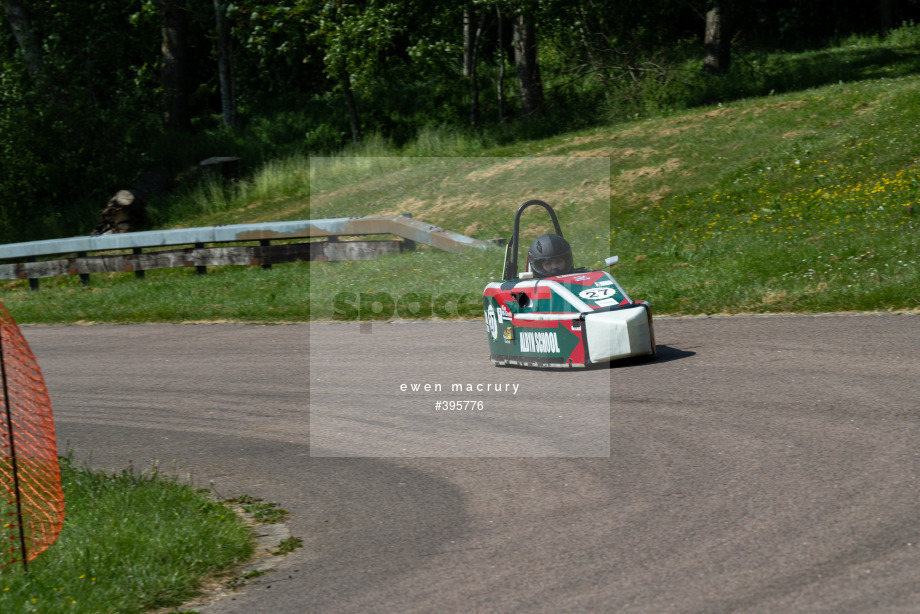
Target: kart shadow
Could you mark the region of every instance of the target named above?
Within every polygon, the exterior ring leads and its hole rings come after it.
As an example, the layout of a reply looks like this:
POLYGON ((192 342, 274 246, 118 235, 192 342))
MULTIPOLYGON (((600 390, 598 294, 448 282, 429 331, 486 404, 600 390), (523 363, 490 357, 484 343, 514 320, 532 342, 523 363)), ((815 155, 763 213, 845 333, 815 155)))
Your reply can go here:
MULTIPOLYGON (((656 356, 642 356, 617 360, 607 363, 593 364, 583 368, 587 370, 619 369, 639 366, 650 363, 663 363, 695 356, 695 352, 658 344, 656 348, 656 356)), ((505 369, 523 369, 535 371, 558 372, 568 370, 555 367, 545 367, 510 365, 499 365, 498 368, 505 369)))
POLYGON ((678 360, 690 357, 695 356, 697 352, 676 348, 671 346, 658 344, 660 345, 656 345, 656 356, 654 360, 657 362, 669 362, 674 360, 678 360))
POLYGON ((657 363, 669 362, 694 356, 696 352, 680 349, 666 345, 656 344, 656 355, 652 357, 647 356, 631 358, 612 362, 605 367, 611 369, 627 368, 652 362, 657 363))

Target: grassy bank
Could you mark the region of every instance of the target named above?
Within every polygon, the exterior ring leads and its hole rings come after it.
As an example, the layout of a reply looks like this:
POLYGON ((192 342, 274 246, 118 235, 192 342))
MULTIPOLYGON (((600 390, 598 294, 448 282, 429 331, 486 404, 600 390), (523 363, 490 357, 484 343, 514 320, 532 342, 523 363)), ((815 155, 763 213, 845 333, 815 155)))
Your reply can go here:
POLYGON ((192 597, 201 581, 246 559, 252 552, 252 538, 249 530, 231 510, 209 499, 205 493, 153 472, 141 474, 129 471, 107 475, 72 466, 66 458, 62 460, 62 478, 67 507, 65 523, 57 542, 30 563, 26 573, 18 563, 7 567, 0 575, 0 612, 56 614, 60 612, 94 614, 129 614, 159 607, 177 606, 192 597))
MULTIPOLYGON (((787 95, 752 99, 625 125, 570 134, 467 157, 385 157, 386 147, 319 160, 304 159, 282 174, 301 176, 299 192, 287 181, 276 199, 265 186, 247 201, 228 199, 185 221, 191 226, 277 219, 298 219, 400 213, 480 239, 509 237, 514 209, 528 198, 542 198, 556 207, 580 264, 592 264, 613 253, 622 258, 614 274, 632 296, 649 300, 660 314, 768 313, 918 309, 918 203, 920 171, 915 135, 920 127, 920 80, 916 76, 837 84, 787 95)), ((416 252, 359 262, 290 264, 268 271, 247 268, 219 269, 204 277, 185 271, 151 272, 144 281, 127 274, 96 275, 88 288, 69 278, 42 281, 40 292, 30 292, 25 281, 7 282, 1 298, 20 323, 238 321, 291 322, 336 317, 336 298, 355 305, 354 295, 390 295, 396 305, 408 294, 437 297, 460 295, 473 306, 484 285, 501 274, 500 249, 451 254, 421 247, 416 252)), ((430 316, 432 310, 389 311, 379 305, 363 317, 430 316)), ((527 212, 525 240, 549 229, 546 220, 527 212)), ((472 307, 459 315, 477 315, 472 307)))
MULTIPOLYGON (((155 204, 149 214, 163 228, 367 215, 410 213, 417 219, 480 239, 508 238, 515 209, 528 198, 541 198, 556 207, 579 264, 589 266, 614 253, 622 258, 614 274, 632 296, 650 301, 658 314, 766 313, 919 309, 918 229, 920 96, 918 26, 909 23, 885 37, 852 38, 832 48, 797 53, 741 54, 729 76, 701 80, 696 64, 681 68, 695 78, 683 84, 682 104, 666 105, 653 87, 641 94, 652 117, 533 141, 433 127, 422 130, 414 141, 399 147, 371 134, 360 147, 322 158, 298 155, 270 162, 244 180, 225 185, 214 179, 155 204), (696 93, 709 101, 721 91, 723 104, 688 110, 696 93)), ((95 275, 87 288, 70 278, 43 279, 41 292, 30 292, 26 281, 3 282, 1 299, 20 323, 245 321, 288 322, 341 317, 472 317, 484 284, 502 274, 501 250, 473 250, 456 255, 423 248, 415 252, 360 262, 290 264, 267 271, 247 267, 213 270, 205 277, 181 270, 150 272, 144 281, 127 274, 95 275), (419 296, 430 308, 399 309, 419 296), (375 308, 361 310, 362 297, 375 308)), ((524 242, 551 227, 537 214, 524 220, 524 242)))

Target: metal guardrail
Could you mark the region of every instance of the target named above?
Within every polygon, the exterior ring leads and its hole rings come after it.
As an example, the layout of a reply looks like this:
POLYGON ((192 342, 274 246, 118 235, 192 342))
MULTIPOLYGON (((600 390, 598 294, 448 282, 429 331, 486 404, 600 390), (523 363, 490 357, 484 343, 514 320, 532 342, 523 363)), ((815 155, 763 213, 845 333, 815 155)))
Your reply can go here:
POLYGON ((484 247, 491 244, 412 219, 409 215, 398 215, 232 225, 77 237, 0 245, 0 271, 0 279, 29 279, 33 289, 38 289, 38 278, 79 274, 84 283, 89 283, 89 274, 105 272, 133 272, 140 278, 146 270, 194 265, 200 274, 206 273, 207 266, 234 265, 261 265, 264 269, 279 263, 312 260, 332 261, 370 259, 380 255, 414 248, 414 243, 422 243, 438 249, 455 252, 471 247, 484 247), (340 236, 398 235, 404 240, 339 241, 340 236), (250 246, 223 245, 243 242, 258 243, 250 246), (163 248, 192 245, 184 249, 163 250, 163 248), (110 252, 127 250, 131 253, 103 254, 110 252), (62 255, 67 257, 49 260, 44 258, 62 255), (273 240, 287 243, 271 245, 273 240), (308 241, 325 237, 326 241, 308 241), (295 244, 289 240, 305 239, 295 244))

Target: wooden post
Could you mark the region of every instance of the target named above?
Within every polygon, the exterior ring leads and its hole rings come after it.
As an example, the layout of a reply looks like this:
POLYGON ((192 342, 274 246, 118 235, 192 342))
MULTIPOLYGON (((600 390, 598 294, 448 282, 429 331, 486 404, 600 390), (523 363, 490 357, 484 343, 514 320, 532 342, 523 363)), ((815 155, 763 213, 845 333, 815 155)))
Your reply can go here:
MULTIPOLYGON (((86 273, 79 274, 81 285, 87 286, 90 285, 90 274, 86 273)), ((87 252, 78 252, 78 258, 87 258, 87 252)))
MULTIPOLYGON (((145 270, 137 270, 136 268, 134 272, 137 279, 145 279, 145 270)), ((141 248, 133 248, 132 253, 135 255, 139 255, 143 253, 141 248)))
MULTIPOLYGON (((262 270, 271 270, 272 266, 270 262, 266 263, 265 260, 265 251, 263 251, 262 256, 262 270)), ((272 243, 267 239, 263 239, 259 241, 261 247, 268 247, 272 243)))
MULTIPOLYGON (((207 275, 207 265, 197 265, 196 270, 198 275, 207 275)), ((204 249, 204 243, 195 243, 194 245, 195 249, 204 249)))
MULTIPOLYGON (((39 291, 39 279, 34 277, 29 279, 29 286, 31 291, 39 291)), ((27 258, 27 262, 36 262, 36 258, 34 257, 27 258)))

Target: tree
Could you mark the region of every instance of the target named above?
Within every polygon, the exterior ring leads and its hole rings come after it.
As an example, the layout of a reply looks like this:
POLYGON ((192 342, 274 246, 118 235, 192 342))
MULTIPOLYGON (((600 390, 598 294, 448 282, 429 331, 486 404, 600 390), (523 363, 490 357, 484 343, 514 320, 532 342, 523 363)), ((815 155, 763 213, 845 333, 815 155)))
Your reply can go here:
POLYGON ((33 34, 30 20, 27 12, 21 0, 1 0, 19 48, 24 58, 27 70, 38 87, 49 100, 55 100, 56 96, 43 60, 41 50, 33 34))
POLYGON ((217 36, 218 63, 221 97, 222 116, 225 125, 231 127, 235 124, 236 110, 236 101, 231 46, 230 27, 225 15, 225 9, 222 0, 213 0, 214 4, 217 36))
POLYGON ((704 44, 704 54, 703 71, 708 74, 715 75, 723 74, 729 71, 731 57, 728 32, 729 26, 728 12, 726 8, 720 5, 714 5, 706 12, 706 20, 704 44))
POLYGON ((186 131, 190 130, 188 60, 188 23, 186 11, 172 0, 164 0, 161 11, 162 49, 161 79, 163 94, 163 121, 165 126, 173 130, 186 131))
POLYGON ((498 118, 499 123, 504 122, 504 91, 505 65, 505 57, 503 33, 503 20, 501 11, 501 7, 497 5, 496 8, 497 30, 497 59, 498 71, 496 83, 496 91, 498 118))
POLYGON ((315 36, 320 38, 323 46, 325 71, 335 88, 344 94, 348 110, 354 144, 359 144, 362 137, 360 117, 358 112, 356 90, 361 90, 385 76, 383 60, 393 49, 393 39, 405 29, 397 18, 401 10, 400 3, 388 3, 378 6, 371 4, 360 6, 356 3, 329 2, 318 15, 315 36))
POLYGON ((475 126, 478 120, 479 110, 478 67, 478 54, 481 40, 486 24, 487 11, 483 10, 479 16, 478 22, 474 30, 472 23, 476 15, 475 9, 467 4, 464 8, 464 53, 463 74, 470 80, 470 95, 471 99, 469 120, 470 126, 475 126))
POLYGON ((513 16, 513 43, 515 54, 515 65, 522 111, 525 116, 532 116, 542 112, 544 104, 544 95, 538 59, 537 37, 533 14, 528 11, 521 11, 513 16))
POLYGON ((475 18, 476 8, 471 4, 468 3, 463 5, 463 77, 470 77, 473 71, 473 67, 475 62, 474 55, 474 49, 478 41, 474 41, 475 37, 473 25, 475 18))

